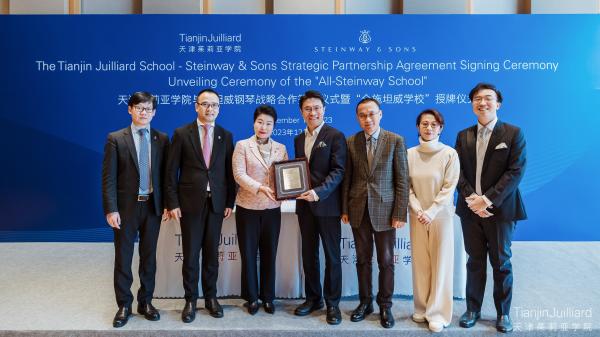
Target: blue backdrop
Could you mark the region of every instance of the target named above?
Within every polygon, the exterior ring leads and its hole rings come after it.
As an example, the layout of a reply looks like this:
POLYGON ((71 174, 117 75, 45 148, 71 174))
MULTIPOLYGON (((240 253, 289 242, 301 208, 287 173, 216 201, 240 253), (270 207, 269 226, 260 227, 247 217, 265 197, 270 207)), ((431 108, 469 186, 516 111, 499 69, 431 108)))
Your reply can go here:
POLYGON ((494 82, 506 97, 498 118, 523 127, 527 138, 528 168, 521 186, 530 220, 519 222, 516 240, 600 240, 597 217, 594 210, 598 205, 600 159, 595 144, 600 104, 600 17, 593 15, 480 16, 374 15, 283 15, 275 16, 195 15, 89 16, 0 16, 0 40, 4 49, 0 56, 0 71, 2 80, 0 122, 3 152, 0 170, 0 241, 112 241, 112 232, 106 224, 101 207, 101 158, 106 134, 131 123, 125 104, 130 93, 146 89, 159 97, 159 106, 152 126, 170 134, 177 127, 195 119, 194 97, 200 88, 210 86, 222 94, 222 108, 217 122, 232 131, 237 141, 252 134, 252 112, 259 103, 270 103, 276 107, 280 116, 274 139, 284 142, 293 155, 292 137, 304 128, 297 104, 298 96, 310 88, 322 91, 327 97, 326 120, 349 135, 359 130, 353 113, 356 102, 365 95, 378 97, 383 103, 383 127, 403 135, 410 147, 417 143, 415 116, 423 109, 435 107, 447 117, 442 141, 452 146, 458 131, 476 122, 466 93, 479 81, 494 82))

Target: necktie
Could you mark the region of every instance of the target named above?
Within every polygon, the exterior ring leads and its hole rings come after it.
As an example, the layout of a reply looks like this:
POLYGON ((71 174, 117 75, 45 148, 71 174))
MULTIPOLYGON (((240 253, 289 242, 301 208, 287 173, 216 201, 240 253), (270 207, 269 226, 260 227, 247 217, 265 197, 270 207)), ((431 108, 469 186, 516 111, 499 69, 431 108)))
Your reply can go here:
POLYGON ((203 139, 202 150, 204 159, 207 167, 209 167, 210 163, 211 154, 212 148, 210 141, 209 132, 211 125, 207 124, 204 124, 203 127, 204 132, 203 139))
POLYGON ((140 192, 145 193, 149 192, 150 179, 149 168, 149 145, 146 138, 146 134, 148 131, 146 128, 138 130, 139 138, 139 152, 138 156, 139 170, 139 175, 140 179, 139 182, 139 186, 140 192))
POLYGON ((481 182, 481 178, 483 162, 484 160, 487 147, 487 143, 486 139, 489 131, 486 127, 479 129, 478 134, 476 148, 476 192, 478 195, 482 195, 481 182))
POLYGON ((375 149, 376 145, 376 139, 372 136, 370 136, 367 140, 367 159, 369 167, 370 170, 372 167, 374 156, 375 149))

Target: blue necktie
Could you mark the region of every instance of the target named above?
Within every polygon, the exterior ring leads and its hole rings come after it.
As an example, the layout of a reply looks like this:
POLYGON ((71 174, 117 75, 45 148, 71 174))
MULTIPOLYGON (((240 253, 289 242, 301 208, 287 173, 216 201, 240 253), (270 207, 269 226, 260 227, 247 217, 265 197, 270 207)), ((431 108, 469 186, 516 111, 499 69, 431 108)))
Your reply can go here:
POLYGON ((149 145, 146 139, 146 133, 148 132, 147 128, 138 130, 139 137, 139 152, 138 156, 139 168, 139 174, 140 178, 139 185, 140 192, 145 193, 149 193, 149 187, 150 183, 149 174, 149 145))

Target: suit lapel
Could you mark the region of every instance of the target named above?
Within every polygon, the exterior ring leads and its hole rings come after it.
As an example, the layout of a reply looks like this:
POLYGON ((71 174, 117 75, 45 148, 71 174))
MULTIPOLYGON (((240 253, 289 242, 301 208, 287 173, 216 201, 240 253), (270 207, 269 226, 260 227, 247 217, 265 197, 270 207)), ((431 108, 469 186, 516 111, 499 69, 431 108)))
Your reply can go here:
POLYGON ((358 163, 358 169, 362 170, 365 176, 369 176, 370 174, 367 157, 365 133, 361 131, 355 135, 354 150, 353 148, 356 160, 354 161, 358 163))
MULTIPOLYGON (((151 168, 157 168, 156 163, 157 159, 158 143, 158 133, 153 129, 151 129, 150 136, 151 136, 150 140, 151 144, 151 168)), ((151 170, 151 172, 158 172, 158 170, 152 169, 151 170)))
MULTIPOLYGON (((387 146, 388 138, 387 132, 382 129, 380 129, 380 135, 379 139, 377 139, 376 151, 374 155, 372 164, 369 171, 369 175, 370 177, 373 173, 375 169, 376 165, 379 161, 381 157, 383 150, 383 148, 387 146)), ((365 152, 366 150, 366 144, 365 146, 365 152)))
POLYGON ((490 157, 494 152, 496 147, 500 142, 505 132, 505 129, 502 122, 498 120, 490 137, 484 158, 482 169, 482 173, 486 171, 486 167, 489 165, 489 161, 490 157))
POLYGON ((189 134, 191 145, 192 143, 193 150, 198 159, 204 166, 205 167, 207 167, 202 154, 202 149, 200 141, 200 135, 197 122, 195 121, 189 125, 189 134))
POLYGON ((137 154, 133 137, 133 133, 131 129, 131 125, 124 131, 123 136, 124 140, 127 145, 128 148, 133 160, 135 164, 135 167, 139 174, 139 165, 138 161, 137 154))
POLYGON ((477 135, 477 124, 468 130, 466 136, 466 147, 467 155, 469 159, 469 163, 472 169, 470 170, 473 172, 473 176, 471 177, 473 182, 475 181, 475 174, 477 162, 477 153, 476 149, 477 135))
POLYGON ((305 158, 306 156, 305 151, 305 147, 306 131, 304 131, 300 136, 298 139, 298 145, 297 147, 298 153, 295 153, 296 158, 305 158))
POLYGON ((324 138, 327 131, 328 126, 327 125, 323 125, 319 133, 318 134, 316 139, 311 150, 311 158, 313 158, 313 155, 317 148, 318 148, 319 144, 323 139, 324 138))
POLYGON ((214 163, 219 153, 224 150, 224 140, 225 136, 224 129, 223 129, 219 126, 215 124, 214 128, 213 137, 213 143, 210 161, 211 161, 210 166, 214 163))
MULTIPOLYGON (((268 167, 258 148, 258 145, 254 136, 250 138, 249 144, 250 152, 254 155, 265 168, 269 168, 268 167)), ((271 149, 271 156, 273 153, 274 144, 271 149)))

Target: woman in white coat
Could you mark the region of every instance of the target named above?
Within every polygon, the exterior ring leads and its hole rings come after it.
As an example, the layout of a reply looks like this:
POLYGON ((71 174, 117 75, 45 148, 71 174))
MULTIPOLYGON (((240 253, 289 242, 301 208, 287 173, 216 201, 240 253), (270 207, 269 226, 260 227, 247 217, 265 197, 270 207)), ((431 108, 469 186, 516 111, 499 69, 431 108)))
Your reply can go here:
POLYGON ((454 229, 453 219, 454 215, 454 192, 459 178, 460 170, 458 156, 455 150, 439 141, 439 137, 444 126, 443 116, 437 110, 429 109, 418 114, 416 124, 419 135, 419 145, 408 149, 408 160, 410 183, 409 210, 410 218, 410 233, 412 252, 412 266, 414 301, 414 312, 411 318, 418 323, 428 322, 429 329, 434 332, 439 332, 451 323, 453 296, 454 229))

